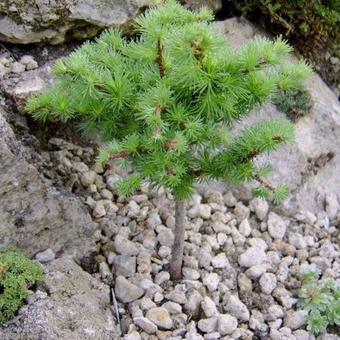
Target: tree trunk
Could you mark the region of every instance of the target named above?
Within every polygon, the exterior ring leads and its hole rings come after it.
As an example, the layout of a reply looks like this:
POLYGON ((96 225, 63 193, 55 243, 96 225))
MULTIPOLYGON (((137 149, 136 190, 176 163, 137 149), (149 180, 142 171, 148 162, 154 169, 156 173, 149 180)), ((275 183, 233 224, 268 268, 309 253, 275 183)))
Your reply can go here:
POLYGON ((184 241, 185 227, 186 205, 186 201, 182 200, 176 201, 175 216, 175 220, 174 243, 172 249, 172 256, 170 264, 170 275, 172 280, 178 280, 182 278, 182 267, 183 257, 184 241))

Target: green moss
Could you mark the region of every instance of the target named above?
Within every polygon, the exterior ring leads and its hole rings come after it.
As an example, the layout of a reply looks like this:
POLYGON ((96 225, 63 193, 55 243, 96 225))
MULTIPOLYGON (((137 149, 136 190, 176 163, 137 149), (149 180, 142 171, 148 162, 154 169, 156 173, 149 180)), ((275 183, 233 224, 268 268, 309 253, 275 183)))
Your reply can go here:
POLYGON ((28 289, 36 283, 44 280, 44 276, 41 267, 38 263, 27 258, 23 252, 11 250, 8 250, 0 252, 0 325, 14 317, 16 313, 22 306, 26 297, 28 296, 28 289))
POLYGON ((310 113, 310 111, 313 105, 312 103, 312 99, 310 95, 306 90, 302 89, 295 89, 291 90, 282 90, 277 93, 274 97, 272 101, 275 104, 279 111, 286 113, 289 118, 294 121, 301 117, 302 117, 310 113))

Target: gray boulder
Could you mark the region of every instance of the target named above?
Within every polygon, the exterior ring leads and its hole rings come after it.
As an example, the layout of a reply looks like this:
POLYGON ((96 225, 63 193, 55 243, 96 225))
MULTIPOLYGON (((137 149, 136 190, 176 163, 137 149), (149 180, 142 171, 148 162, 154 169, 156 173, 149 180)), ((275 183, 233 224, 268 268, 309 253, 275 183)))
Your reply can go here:
POLYGON ((34 153, 18 141, 13 131, 5 119, 6 113, 0 106, 0 248, 13 247, 24 249, 31 256, 50 248, 58 255, 65 253, 77 255, 84 255, 95 245, 93 235, 95 227, 87 210, 72 193, 58 191, 51 183, 40 174, 33 161, 34 153))
POLYGON ((106 340, 119 338, 119 334, 116 327, 110 307, 110 288, 86 272, 69 257, 64 257, 54 261, 49 265, 45 267, 46 277, 45 287, 48 294, 39 291, 29 299, 29 304, 22 307, 17 318, 8 323, 7 327, 0 328, 0 338, 6 340, 37 339, 55 340, 66 339, 82 340, 91 339, 99 339, 106 340))
MULTIPOLYGON (((331 192, 340 193, 340 107, 337 97, 328 87, 317 74, 313 74, 306 86, 312 98, 313 106, 310 114, 298 120, 295 124, 295 142, 282 148, 268 156, 258 157, 257 162, 262 163, 269 161, 274 166, 274 172, 267 180, 274 185, 283 184, 287 185, 290 191, 290 196, 283 207, 287 213, 293 212, 297 209, 313 211, 319 211, 324 209, 326 195, 331 192)), ((226 33, 227 39, 231 46, 238 47, 257 36, 266 34, 244 19, 232 18, 215 24, 217 28, 226 33)), ((239 123, 234 128, 233 133, 237 135, 241 131, 255 122, 272 118, 286 117, 284 113, 278 111, 274 105, 268 104, 239 123)), ((236 196, 242 199, 250 199, 252 185, 247 185, 234 189, 236 196)), ((225 186, 220 184, 209 185, 209 189, 225 190, 225 186)))
MULTIPOLYGON (((21 44, 25 44, 43 42, 54 44, 59 44, 69 40, 75 40, 91 38, 97 35, 104 29, 110 27, 119 27, 124 31, 128 32, 131 28, 131 21, 140 13, 152 4, 152 0, 62 0, 54 1, 44 0, 32 1, 10 0, 4 0, 0 2, 0 40, 6 42, 21 44)), ((221 0, 211 0, 207 1, 197 0, 188 0, 183 2, 193 9, 197 9, 204 4, 216 11, 221 8, 221 0)))

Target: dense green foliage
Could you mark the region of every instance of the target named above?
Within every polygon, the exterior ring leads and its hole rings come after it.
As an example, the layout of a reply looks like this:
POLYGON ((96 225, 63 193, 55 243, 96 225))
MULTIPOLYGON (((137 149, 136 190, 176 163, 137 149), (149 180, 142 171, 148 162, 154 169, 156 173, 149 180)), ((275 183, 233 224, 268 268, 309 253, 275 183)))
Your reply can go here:
POLYGON ((38 119, 81 119, 84 132, 97 130, 108 143, 100 152, 99 160, 102 164, 118 158, 122 164, 131 163, 137 173, 119 184, 119 194, 129 195, 139 188, 143 181, 169 189, 178 200, 190 197, 196 181, 216 179, 234 183, 256 180, 261 186, 254 193, 265 198, 272 194, 277 201, 282 200, 286 191, 283 187, 275 189, 261 178, 271 170, 268 165, 258 166, 255 161, 258 155, 275 150, 293 139, 293 126, 286 120, 270 120, 254 125, 235 138, 231 138, 228 130, 233 122, 241 119, 270 99, 273 94, 279 90, 295 89, 311 70, 304 62, 293 64, 284 61, 292 48, 280 38, 274 41, 258 38, 238 50, 229 47, 223 34, 215 30, 209 22, 213 20, 213 14, 205 8, 196 13, 187 10, 173 0, 167 0, 164 4, 154 7, 136 20, 136 40, 127 40, 116 30, 108 30, 94 43, 87 43, 66 59, 57 63, 54 67, 56 81, 50 90, 28 102, 28 110, 38 119))
POLYGON ((301 88, 302 89, 287 90, 289 91, 282 90, 277 93, 273 98, 273 102, 280 111, 286 113, 291 120, 295 121, 295 120, 308 114, 312 107, 312 99, 309 93, 305 90, 301 88))
POLYGON ((41 267, 37 262, 30 260, 22 253, 18 251, 8 250, 6 251, 0 252, 0 325, 14 317, 19 308, 24 304, 24 300, 28 295, 28 289, 37 282, 45 280, 41 267))
POLYGON ((267 20, 275 24, 278 30, 282 33, 288 36, 293 36, 301 38, 306 37, 311 42, 315 43, 332 39, 338 38, 339 34, 340 20, 340 0, 278 0, 238 0, 234 2, 236 7, 245 14, 250 14, 257 11, 263 14, 267 20))
POLYGON ((318 334, 319 333, 325 333, 328 326, 333 325, 340 326, 340 289, 334 280, 318 280, 319 274, 313 271, 309 271, 303 274, 303 283, 299 295, 299 306, 304 309, 307 313, 306 319, 307 323, 307 329, 312 333, 318 334))

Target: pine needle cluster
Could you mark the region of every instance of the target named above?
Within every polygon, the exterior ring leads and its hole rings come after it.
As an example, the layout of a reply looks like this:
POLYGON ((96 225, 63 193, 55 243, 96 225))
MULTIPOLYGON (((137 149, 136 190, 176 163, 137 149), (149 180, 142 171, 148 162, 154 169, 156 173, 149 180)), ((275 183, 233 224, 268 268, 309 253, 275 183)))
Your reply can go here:
POLYGON ((213 14, 207 8, 197 12, 188 11, 174 0, 169 0, 155 6, 136 19, 136 38, 131 40, 124 38, 117 29, 108 30, 94 42, 88 42, 67 58, 56 63, 53 70, 56 79, 51 89, 29 101, 28 110, 38 119, 81 120, 83 132, 99 131, 103 140, 108 142, 101 150, 98 160, 104 164, 114 159, 130 163, 137 172, 119 184, 119 194, 129 195, 139 188, 144 181, 169 189, 177 200, 189 198, 197 181, 216 180, 238 183, 256 180, 260 184, 254 194, 266 198, 273 196, 278 202, 284 198, 286 191, 284 187, 274 188, 262 179, 270 170, 270 166, 256 167, 254 160, 261 154, 273 151, 293 139, 293 125, 286 120, 268 120, 253 126, 234 139, 229 134, 232 123, 243 118, 253 110, 268 101, 277 90, 294 89, 310 72, 310 67, 303 62, 294 65, 285 61, 292 48, 280 38, 273 41, 263 38, 257 38, 240 49, 232 49, 227 43, 223 34, 213 28, 213 14))

